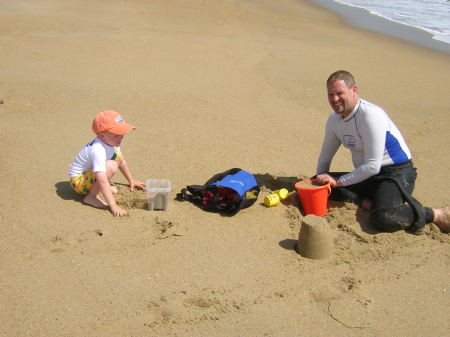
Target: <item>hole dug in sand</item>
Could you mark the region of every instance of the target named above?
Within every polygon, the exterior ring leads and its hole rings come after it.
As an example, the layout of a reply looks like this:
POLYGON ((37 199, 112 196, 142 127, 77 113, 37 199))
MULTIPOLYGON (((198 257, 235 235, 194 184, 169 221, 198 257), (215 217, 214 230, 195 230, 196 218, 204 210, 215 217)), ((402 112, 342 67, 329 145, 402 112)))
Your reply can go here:
POLYGON ((312 259, 325 259, 331 256, 333 252, 333 246, 334 234, 330 226, 324 218, 311 214, 303 218, 300 230, 299 237, 296 248, 297 252, 304 257, 312 259))
POLYGON ((115 196, 117 204, 122 207, 126 209, 141 209, 145 210, 148 209, 148 204, 147 195, 145 191, 140 190, 136 190, 132 192, 129 190, 128 186, 116 185, 118 188, 118 192, 115 196))

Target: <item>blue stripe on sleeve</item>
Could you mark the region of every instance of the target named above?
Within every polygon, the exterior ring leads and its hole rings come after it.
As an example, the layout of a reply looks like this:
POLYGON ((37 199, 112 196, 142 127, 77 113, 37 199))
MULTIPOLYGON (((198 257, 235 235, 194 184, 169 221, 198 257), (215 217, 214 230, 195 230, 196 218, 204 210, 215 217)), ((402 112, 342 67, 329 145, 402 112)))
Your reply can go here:
POLYGON ((388 131, 386 133, 386 141, 385 146, 386 150, 393 161, 394 164, 400 163, 404 162, 408 160, 408 156, 407 155, 402 148, 398 140, 388 131))

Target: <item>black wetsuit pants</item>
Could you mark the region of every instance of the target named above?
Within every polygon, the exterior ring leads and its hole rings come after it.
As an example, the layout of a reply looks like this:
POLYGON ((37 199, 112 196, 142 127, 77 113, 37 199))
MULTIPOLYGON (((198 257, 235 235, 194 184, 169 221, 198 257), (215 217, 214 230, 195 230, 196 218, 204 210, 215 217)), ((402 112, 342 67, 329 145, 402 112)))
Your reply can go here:
MULTIPOLYGON (((403 163, 390 165, 381 168, 380 172, 376 175, 362 182, 352 185, 335 188, 333 188, 330 197, 331 200, 353 202, 360 206, 364 198, 371 199, 373 205, 370 214, 370 221, 372 225, 380 231, 391 232, 403 229, 408 229, 415 231, 421 228, 427 223, 432 223, 434 216, 432 209, 427 207, 423 207, 420 203, 411 196, 414 188, 417 174, 411 160, 403 163)), ((346 174, 345 172, 329 172, 330 175, 336 177, 346 174)))

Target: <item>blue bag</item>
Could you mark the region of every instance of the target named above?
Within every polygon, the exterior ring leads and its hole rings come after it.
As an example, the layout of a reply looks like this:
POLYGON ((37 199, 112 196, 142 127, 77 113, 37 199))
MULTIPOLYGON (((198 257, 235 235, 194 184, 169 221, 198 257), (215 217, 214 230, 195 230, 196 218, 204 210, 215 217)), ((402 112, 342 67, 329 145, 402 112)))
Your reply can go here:
POLYGON ((215 175, 211 178, 203 185, 190 185, 183 189, 177 195, 177 200, 188 200, 208 211, 218 211, 232 215, 236 214, 239 210, 250 206, 257 200, 260 190, 260 185, 252 174, 239 168, 234 168, 215 175))

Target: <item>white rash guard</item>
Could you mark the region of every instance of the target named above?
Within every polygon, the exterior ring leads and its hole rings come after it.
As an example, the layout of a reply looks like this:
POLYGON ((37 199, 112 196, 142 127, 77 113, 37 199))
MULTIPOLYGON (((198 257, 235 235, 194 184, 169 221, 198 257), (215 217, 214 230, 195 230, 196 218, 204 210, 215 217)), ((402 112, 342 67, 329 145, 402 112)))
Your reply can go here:
POLYGON ((340 177, 339 181, 343 186, 350 185, 363 181, 379 173, 381 167, 387 165, 401 163, 409 160, 413 157, 400 132, 384 110, 378 106, 362 99, 360 99, 351 114, 344 119, 333 111, 326 123, 326 132, 318 161, 316 173, 320 174, 329 172, 332 159, 340 146, 342 144, 351 151, 352 161, 355 168, 353 171, 340 177))
POLYGON ((88 170, 88 169, 92 169, 94 173, 97 172, 106 172, 106 165, 105 167, 106 160, 114 159, 115 155, 120 152, 120 147, 113 147, 106 144, 98 138, 95 138, 93 141, 84 146, 81 150, 77 155, 70 168, 69 173, 69 177, 74 177, 88 170))

